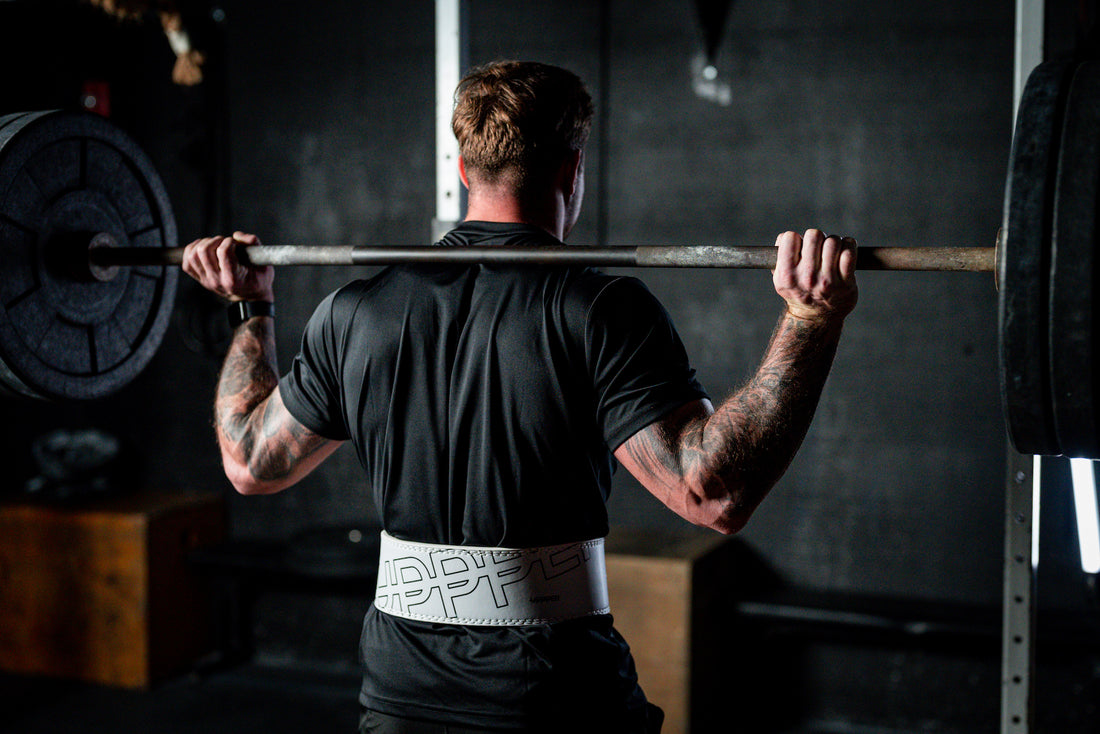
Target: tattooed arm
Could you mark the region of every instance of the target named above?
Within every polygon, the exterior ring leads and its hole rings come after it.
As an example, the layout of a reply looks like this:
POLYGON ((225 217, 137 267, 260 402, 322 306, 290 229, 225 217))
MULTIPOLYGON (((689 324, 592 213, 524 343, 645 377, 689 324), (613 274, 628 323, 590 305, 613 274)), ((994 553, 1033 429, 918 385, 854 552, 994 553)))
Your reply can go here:
POLYGON ((753 377, 715 410, 708 401, 694 401, 638 432, 617 449, 614 455, 653 495, 687 520, 726 533, 738 532, 787 468, 808 430, 835 354, 845 316, 853 309, 859 296, 854 277, 855 242, 810 230, 803 238, 792 232, 779 236, 779 253, 773 278, 777 292, 787 301, 787 308, 777 326, 763 360, 753 377))
MULTIPOLYGON (((279 393, 273 318, 258 315, 246 321, 234 333, 219 379, 215 404, 215 428, 226 475, 241 494, 263 494, 276 492, 291 486, 315 468, 342 444, 314 433, 300 423, 287 410, 279 393)), ((185 248, 183 267, 186 272, 212 291, 233 300, 273 300, 273 274, 271 268, 250 268, 239 264, 234 253, 235 243, 254 244, 259 241, 252 235, 237 233, 231 238, 210 238, 193 242, 185 248)))
POLYGON ((215 427, 226 475, 241 494, 266 494, 276 492, 291 486, 315 468, 342 444, 314 433, 297 421, 287 410, 280 396, 276 361, 273 318, 256 316, 242 324, 236 331, 220 375, 215 403, 215 427))

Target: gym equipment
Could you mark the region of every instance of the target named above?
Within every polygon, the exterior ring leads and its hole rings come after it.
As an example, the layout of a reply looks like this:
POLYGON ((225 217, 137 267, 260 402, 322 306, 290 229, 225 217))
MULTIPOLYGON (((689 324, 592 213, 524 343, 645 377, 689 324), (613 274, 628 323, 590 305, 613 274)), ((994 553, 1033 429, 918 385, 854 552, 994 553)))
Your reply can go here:
MULTIPOLYGON (((182 249, 176 246, 176 227, 164 187, 148 159, 131 139, 101 117, 53 110, 0 117, 0 355, 0 389, 47 399, 93 399, 111 394, 138 374, 158 347, 170 315, 182 249)), ((1010 436, 1020 453, 1100 458, 1100 398, 1095 387, 1100 361, 1093 351, 1096 282, 1100 268, 1096 259, 1098 189, 1100 185, 1100 140, 1093 133, 1100 125, 1100 63, 1047 62, 1032 72, 1021 99, 1005 191, 1005 217, 994 247, 859 248, 858 269, 997 273, 1001 392, 1010 436)), ((511 248, 264 246, 240 247, 241 259, 256 265, 520 264, 554 266, 717 268, 773 268, 775 247, 697 246, 511 248)))

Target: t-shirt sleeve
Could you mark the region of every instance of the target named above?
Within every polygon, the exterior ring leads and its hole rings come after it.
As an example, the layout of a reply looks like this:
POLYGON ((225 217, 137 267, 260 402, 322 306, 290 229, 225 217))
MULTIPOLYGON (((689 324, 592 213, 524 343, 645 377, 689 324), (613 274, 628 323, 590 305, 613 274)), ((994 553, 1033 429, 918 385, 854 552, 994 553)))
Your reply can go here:
POLYGON ((342 392, 340 386, 337 336, 339 332, 334 321, 335 292, 320 303, 307 324, 298 354, 294 358, 289 370, 279 381, 281 397, 290 414, 307 428, 321 436, 335 440, 347 440, 350 436, 342 407, 342 392))
POLYGON ((587 360, 596 392, 597 414, 607 445, 614 450, 639 430, 658 420, 670 411, 692 401, 708 397, 689 363, 686 351, 667 311, 645 286, 636 278, 616 278, 602 289, 591 304, 586 322, 587 360))

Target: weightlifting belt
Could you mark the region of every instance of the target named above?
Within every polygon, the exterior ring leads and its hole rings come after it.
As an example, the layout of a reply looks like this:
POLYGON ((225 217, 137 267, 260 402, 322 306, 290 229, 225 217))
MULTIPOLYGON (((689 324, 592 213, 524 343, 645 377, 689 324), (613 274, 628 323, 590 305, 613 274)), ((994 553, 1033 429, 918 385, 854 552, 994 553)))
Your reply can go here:
POLYGON ((375 606, 385 613, 413 620, 481 626, 516 626, 545 624, 609 612, 603 538, 560 545, 523 549, 441 545, 398 540, 382 531, 375 606))

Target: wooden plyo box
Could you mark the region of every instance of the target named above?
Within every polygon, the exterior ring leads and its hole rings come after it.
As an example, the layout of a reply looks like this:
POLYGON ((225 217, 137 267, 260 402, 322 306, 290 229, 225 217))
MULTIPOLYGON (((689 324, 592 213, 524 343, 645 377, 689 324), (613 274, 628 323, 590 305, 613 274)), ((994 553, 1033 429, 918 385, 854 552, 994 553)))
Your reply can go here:
POLYGON ((722 706, 721 692, 715 689, 723 677, 719 674, 723 647, 722 620, 730 615, 733 586, 736 582, 735 543, 728 537, 713 533, 676 539, 635 531, 613 531, 607 539, 606 554, 610 603, 616 627, 631 646, 641 686, 650 701, 664 710, 665 718, 662 734, 684 734, 711 730, 715 707, 722 706))
POLYGON ((204 581, 188 568, 187 555, 191 549, 222 541, 226 525, 224 503, 219 496, 206 493, 147 493, 100 499, 71 507, 10 500, 0 503, 0 668, 12 672, 51 675, 140 689, 183 670, 214 648, 212 609, 204 581))

